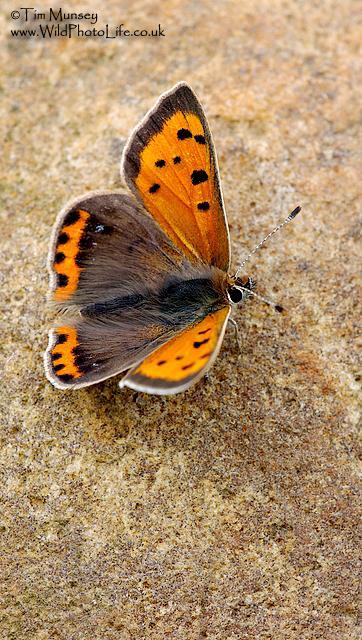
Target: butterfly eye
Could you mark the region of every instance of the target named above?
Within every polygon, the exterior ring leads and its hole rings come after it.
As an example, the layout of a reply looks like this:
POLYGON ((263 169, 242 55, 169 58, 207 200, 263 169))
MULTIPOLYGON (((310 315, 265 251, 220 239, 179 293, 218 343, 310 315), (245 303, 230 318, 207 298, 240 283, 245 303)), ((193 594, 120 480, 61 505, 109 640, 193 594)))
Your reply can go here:
POLYGON ((229 299, 232 304, 237 304, 245 300, 250 295, 249 292, 255 287, 255 283, 250 277, 246 276, 243 278, 237 278, 236 283, 228 288, 227 294, 229 299))
POLYGON ((247 296, 247 292, 243 290, 236 286, 231 286, 228 290, 227 294, 229 299, 231 303, 236 304, 237 304, 243 300, 247 296))

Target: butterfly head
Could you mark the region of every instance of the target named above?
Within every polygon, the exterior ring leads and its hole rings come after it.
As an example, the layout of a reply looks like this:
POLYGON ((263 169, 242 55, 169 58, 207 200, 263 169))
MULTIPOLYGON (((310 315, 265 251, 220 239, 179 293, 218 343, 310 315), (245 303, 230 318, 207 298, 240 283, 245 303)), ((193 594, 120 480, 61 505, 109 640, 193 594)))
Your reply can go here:
POLYGON ((248 276, 234 278, 230 283, 227 290, 227 295, 229 300, 231 304, 239 304, 243 302, 250 296, 250 292, 255 288, 256 284, 252 278, 248 276))

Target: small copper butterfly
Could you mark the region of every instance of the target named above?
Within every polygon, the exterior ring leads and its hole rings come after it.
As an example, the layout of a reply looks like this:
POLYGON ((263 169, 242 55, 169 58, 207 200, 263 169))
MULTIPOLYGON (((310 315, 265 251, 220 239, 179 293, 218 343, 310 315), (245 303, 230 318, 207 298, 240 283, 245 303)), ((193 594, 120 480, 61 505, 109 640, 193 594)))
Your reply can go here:
MULTIPOLYGON (((249 278, 230 273, 230 241, 220 185, 216 154, 205 114, 192 89, 182 81, 160 97, 156 105, 133 132, 122 156, 121 170, 132 194, 94 192, 72 202, 60 213, 54 229, 49 256, 49 269, 51 276, 51 297, 66 314, 59 325, 50 331, 45 360, 46 375, 53 385, 62 389, 85 387, 125 371, 119 385, 154 394, 171 394, 185 390, 205 374, 219 353, 231 307, 253 294, 253 281, 249 278)), ((273 233, 298 214, 298 208, 273 233)))

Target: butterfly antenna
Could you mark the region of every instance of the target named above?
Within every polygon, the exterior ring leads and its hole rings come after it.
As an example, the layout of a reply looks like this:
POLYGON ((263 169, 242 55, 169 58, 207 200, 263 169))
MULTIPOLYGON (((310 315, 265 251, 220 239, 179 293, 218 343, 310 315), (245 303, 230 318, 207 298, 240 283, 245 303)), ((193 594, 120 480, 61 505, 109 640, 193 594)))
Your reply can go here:
MULTIPOLYGON (((297 206, 288 216, 285 220, 274 228, 262 241, 258 243, 240 265, 237 270, 234 277, 237 277, 243 267, 250 259, 269 239, 272 236, 286 225, 292 220, 296 217, 301 210, 301 206, 297 206)), ((274 304, 264 299, 264 301, 273 306, 275 306, 274 304)), ((251 294, 257 297, 261 298, 255 294, 251 294)))
POLYGON ((238 287, 247 293, 247 296, 251 295, 252 296, 264 303, 274 308, 274 310, 279 312, 280 314, 284 310, 282 306, 262 296, 247 288, 238 285, 238 287))

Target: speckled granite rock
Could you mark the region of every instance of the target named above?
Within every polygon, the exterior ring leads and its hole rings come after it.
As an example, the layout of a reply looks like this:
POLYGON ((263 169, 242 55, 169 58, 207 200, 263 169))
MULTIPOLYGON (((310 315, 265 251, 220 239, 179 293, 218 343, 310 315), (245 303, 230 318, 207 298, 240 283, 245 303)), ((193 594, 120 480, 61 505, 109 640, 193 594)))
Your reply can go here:
MULTIPOLYGON (((123 4, 110 0, 99 13, 98 26, 124 24, 130 28, 165 28, 165 38, 18 40, 10 37, 12 2, 2 3, 2 103, 7 113, 0 124, 5 136, 2 178, 1 275, 2 305, 1 464, 0 637, 11 640, 122 640, 163 638, 229 640, 355 640, 360 637, 357 622, 358 497, 356 428, 358 419, 357 323, 360 318, 358 286, 358 193, 359 69, 356 1, 263 2, 212 1, 155 3, 148 0, 123 4), (215 138, 236 261, 297 204, 303 204, 303 215, 255 257, 249 271, 259 280, 259 290, 283 303, 288 310, 282 317, 253 301, 235 314, 245 345, 239 356, 231 330, 209 378, 184 394, 166 399, 118 390, 116 379, 76 393, 57 392, 44 378, 42 356, 52 315, 44 303, 47 286, 46 257, 50 231, 58 210, 68 199, 92 189, 122 187, 118 172, 120 152, 130 131, 161 92, 183 78, 189 81, 203 101, 215 138)), ((97 10, 88 0, 71 3, 71 11, 97 10)), ((48 0, 37 11, 51 7, 48 0)))

